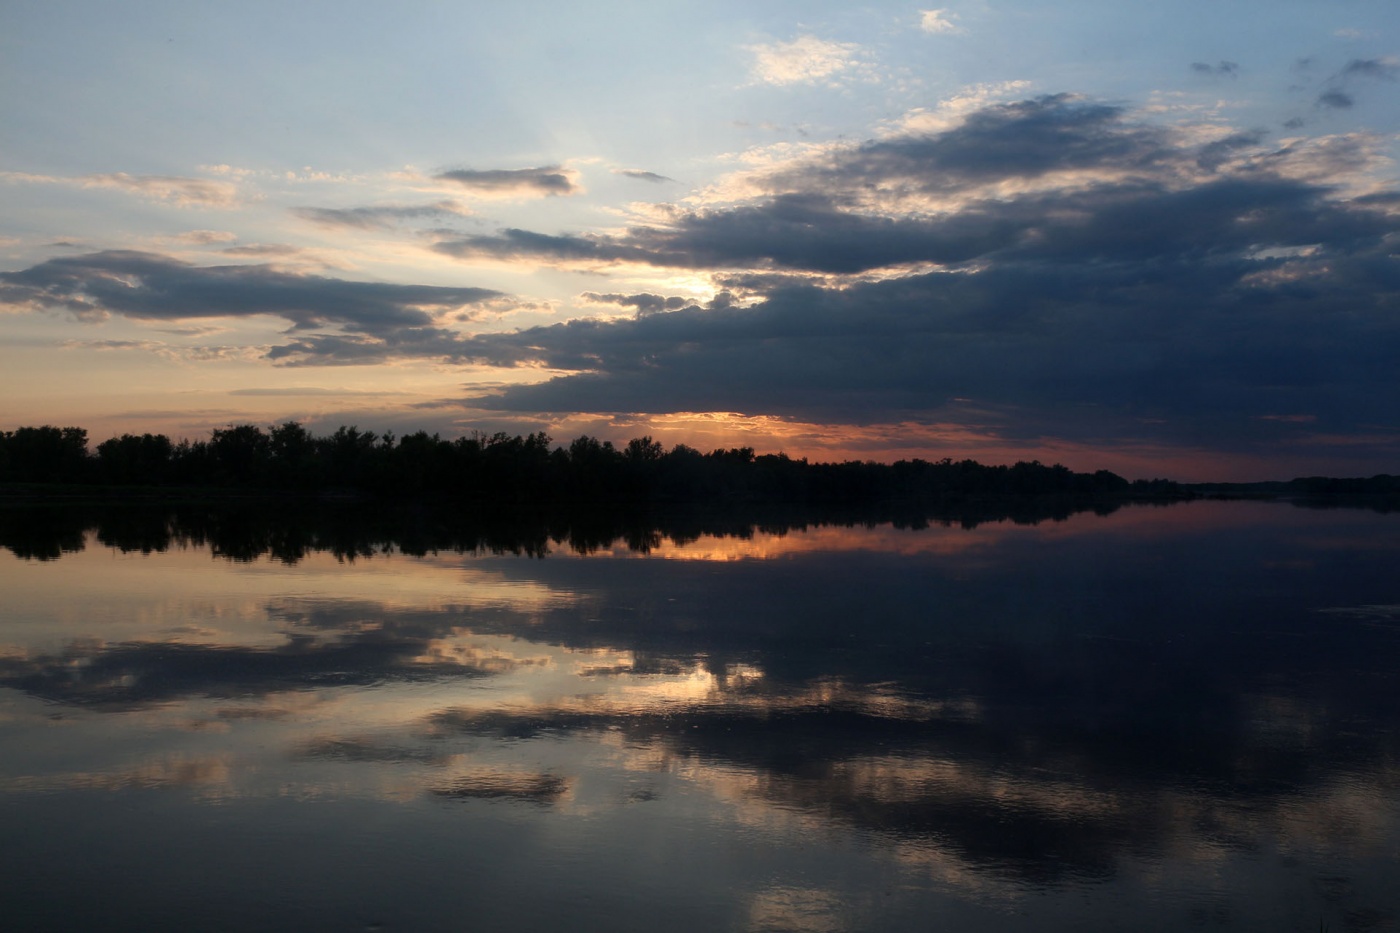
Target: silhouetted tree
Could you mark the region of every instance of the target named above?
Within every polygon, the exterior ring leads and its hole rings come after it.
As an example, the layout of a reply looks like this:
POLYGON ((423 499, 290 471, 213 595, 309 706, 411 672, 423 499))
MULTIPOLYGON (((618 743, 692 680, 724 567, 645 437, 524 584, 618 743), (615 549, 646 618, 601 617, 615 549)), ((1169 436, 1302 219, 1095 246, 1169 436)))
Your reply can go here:
POLYGON ((219 480, 237 485, 249 485, 266 478, 271 454, 270 438, 258 426, 251 424, 241 424, 213 430, 209 450, 219 480))
POLYGON ((629 441, 624 451, 624 457, 634 463, 650 463, 660 460, 664 451, 663 445, 655 441, 649 436, 643 436, 629 441))
POLYGON ((596 500, 609 499, 621 495, 621 455, 610 441, 601 441, 585 434, 571 442, 568 448, 566 473, 568 492, 575 497, 586 500, 596 500))
POLYGON ((330 437, 322 439, 318 444, 328 468, 330 483, 339 486, 356 486, 372 473, 372 463, 377 436, 374 432, 361 432, 357 426, 348 426, 341 425, 330 437))
POLYGON ((4 432, 0 445, 4 447, 0 464, 4 470, 3 479, 16 482, 46 482, 67 483, 84 482, 91 478, 87 448, 87 432, 84 428, 45 426, 38 427, 21 427, 12 432, 4 432))
POLYGON ((421 430, 400 439, 393 451, 386 479, 395 492, 413 493, 450 488, 455 470, 456 452, 451 442, 445 441, 437 434, 429 435, 421 430))
POLYGON ((324 473, 319 469, 316 441, 300 423, 288 421, 271 428, 268 438, 268 451, 270 459, 270 480, 274 486, 294 489, 313 488, 321 483, 324 473))
MULTIPOLYGON (((264 430, 250 423, 213 430, 210 440, 171 442, 165 435, 122 435, 99 444, 95 458, 86 454, 86 432, 81 428, 25 427, 0 434, 0 477, 6 480, 250 487, 274 490, 347 490, 387 497, 445 496, 514 507, 555 507, 568 502, 625 503, 762 503, 864 505, 877 502, 938 503, 1005 497, 1183 494, 1180 487, 1161 480, 1132 483, 1104 469, 1090 475, 1034 461, 988 466, 972 460, 812 463, 779 453, 758 456, 752 447, 720 448, 705 455, 681 443, 668 451, 650 435, 634 438, 623 447, 585 435, 557 448, 543 431, 527 435, 474 432, 452 441, 420 430, 398 438, 343 425, 329 436, 317 437, 295 421, 288 421, 264 430)), ((1398 480, 1382 475, 1368 480, 1298 479, 1288 487, 1304 495, 1393 493, 1398 480)), ((293 553, 300 544, 288 541, 285 550, 293 553)))
POLYGON ((115 484, 159 485, 168 481, 175 446, 167 436, 147 433, 140 435, 125 434, 98 444, 97 453, 103 480, 115 484))

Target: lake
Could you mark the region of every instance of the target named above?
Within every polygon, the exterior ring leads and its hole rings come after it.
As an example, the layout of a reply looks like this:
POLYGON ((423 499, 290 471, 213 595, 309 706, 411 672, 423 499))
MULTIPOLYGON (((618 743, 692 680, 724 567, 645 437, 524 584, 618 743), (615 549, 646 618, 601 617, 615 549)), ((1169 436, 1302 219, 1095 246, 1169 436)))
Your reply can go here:
POLYGON ((1061 512, 1047 519, 712 522, 459 530, 431 511, 391 527, 350 506, 315 520, 230 509, 0 509, 0 915, 7 930, 199 930, 1144 931, 1400 930, 1400 514, 1263 502, 1204 502, 1061 512))

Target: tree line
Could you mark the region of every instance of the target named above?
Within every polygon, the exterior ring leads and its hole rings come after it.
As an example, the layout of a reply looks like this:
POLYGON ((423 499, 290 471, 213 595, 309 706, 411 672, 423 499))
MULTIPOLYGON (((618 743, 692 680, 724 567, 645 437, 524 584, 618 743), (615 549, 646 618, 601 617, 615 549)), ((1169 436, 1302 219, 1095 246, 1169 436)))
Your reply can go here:
POLYGON ((812 463, 779 453, 758 455, 751 446, 703 452, 682 443, 668 449, 647 435, 620 446, 586 435, 558 445, 544 432, 522 435, 473 433, 452 440, 422 431, 398 437, 343 425, 328 435, 316 435, 291 420, 266 430, 252 423, 215 429, 208 440, 174 441, 162 434, 123 434, 89 447, 85 428, 25 427, 0 433, 0 482, 128 487, 211 488, 289 492, 339 492, 388 497, 449 496, 504 504, 564 502, 753 500, 803 503, 1068 494, 1170 493, 1166 480, 1132 483, 1111 472, 1080 473, 1036 461, 987 466, 972 460, 812 463))

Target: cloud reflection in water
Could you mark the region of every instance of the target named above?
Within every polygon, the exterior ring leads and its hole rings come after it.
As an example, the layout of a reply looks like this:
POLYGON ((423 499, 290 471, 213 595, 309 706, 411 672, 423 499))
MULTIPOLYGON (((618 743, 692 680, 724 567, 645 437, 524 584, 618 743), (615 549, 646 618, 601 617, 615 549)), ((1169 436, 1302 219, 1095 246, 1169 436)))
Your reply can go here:
MULTIPOLYGON (((695 834, 754 839, 788 857, 746 894, 753 929, 852 921, 853 891, 799 884, 798 851, 817 845, 824 867, 892 864, 905 905, 943 897, 1052 897, 1092 884, 1126 898, 1223 876, 1257 896, 1291 890, 1299 871, 1348 875, 1348 910, 1393 910, 1378 882, 1400 838, 1398 699, 1386 686, 1400 654, 1389 609, 1395 605, 1388 516, 1224 505, 1134 511, 1043 526, 789 531, 717 558, 721 539, 700 540, 695 559, 668 543, 647 560, 595 551, 531 561, 506 554, 379 555, 352 566, 308 557, 291 570, 269 560, 227 567, 229 599, 260 606, 258 615, 171 635, 170 608, 152 614, 144 637, 127 622, 111 640, 101 624, 26 594, 27 564, 0 556, 0 569, 31 617, 3 617, 3 794, 189 794, 200 800, 370 800, 402 808, 441 807, 445 820, 524 819, 544 847, 576 819, 617 840, 642 839, 670 854, 695 834), (1294 860, 1247 881, 1232 865, 1294 860), (652 825, 680 834, 659 842, 652 825)), ((155 602, 172 568, 209 560, 207 552, 154 552, 119 569, 155 602)), ((62 557, 79 574, 105 557, 93 549, 62 557)))

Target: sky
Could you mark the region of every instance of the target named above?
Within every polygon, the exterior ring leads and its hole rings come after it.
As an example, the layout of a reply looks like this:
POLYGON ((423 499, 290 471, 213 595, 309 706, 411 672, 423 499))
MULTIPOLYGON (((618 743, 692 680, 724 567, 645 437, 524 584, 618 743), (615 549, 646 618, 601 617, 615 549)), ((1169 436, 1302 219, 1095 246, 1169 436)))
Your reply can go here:
POLYGON ((129 431, 198 439, 227 424, 300 422, 321 433, 347 423, 378 432, 587 434, 620 442, 640 435, 701 448, 743 446, 817 460, 971 457, 988 463, 1035 459, 1140 478, 1243 480, 1400 472, 1400 12, 1394 0, 1222 0, 1143 4, 1088 0, 971 0, 940 8, 893 2, 468 2, 130 3, 6 0, 0 15, 0 426, 81 425, 94 442, 129 431))

